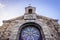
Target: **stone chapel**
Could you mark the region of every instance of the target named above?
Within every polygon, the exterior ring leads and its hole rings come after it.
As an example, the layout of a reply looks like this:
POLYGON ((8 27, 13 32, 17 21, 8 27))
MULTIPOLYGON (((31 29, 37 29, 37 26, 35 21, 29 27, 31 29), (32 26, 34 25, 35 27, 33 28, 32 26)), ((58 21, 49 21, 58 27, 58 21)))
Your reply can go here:
POLYGON ((31 6, 27 6, 29 7, 25 7, 25 11, 24 15, 23 15, 19 17, 8 20, 4 20, 3 23, 3 24, 0 28, 0 40, 60 40, 60 26, 57 19, 54 19, 43 16, 37 14, 36 12, 36 8, 31 6))

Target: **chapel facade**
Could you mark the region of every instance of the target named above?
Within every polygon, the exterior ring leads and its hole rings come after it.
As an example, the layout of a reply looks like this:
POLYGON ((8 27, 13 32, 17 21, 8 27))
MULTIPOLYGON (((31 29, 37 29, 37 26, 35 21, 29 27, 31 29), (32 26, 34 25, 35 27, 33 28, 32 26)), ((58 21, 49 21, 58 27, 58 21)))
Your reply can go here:
POLYGON ((19 17, 8 20, 4 20, 3 23, 3 24, 0 28, 0 40, 60 40, 60 25, 58 24, 58 20, 56 19, 54 19, 43 16, 36 14, 36 8, 31 6, 27 6, 29 7, 25 7, 25 11, 24 15, 19 17))

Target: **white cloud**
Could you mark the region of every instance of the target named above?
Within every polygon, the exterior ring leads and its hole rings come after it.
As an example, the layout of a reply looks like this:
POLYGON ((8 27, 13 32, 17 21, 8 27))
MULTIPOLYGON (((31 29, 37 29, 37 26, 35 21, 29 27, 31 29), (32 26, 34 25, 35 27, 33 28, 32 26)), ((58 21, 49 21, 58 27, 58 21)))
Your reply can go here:
POLYGON ((1 27, 2 23, 3 18, 2 20, 3 16, 3 11, 4 13, 3 8, 6 6, 1 3, 0 4, 0 25, 1 27))
POLYGON ((5 4, 4 6, 1 2, 0 5, 0 9, 4 8, 5 6, 5 4))

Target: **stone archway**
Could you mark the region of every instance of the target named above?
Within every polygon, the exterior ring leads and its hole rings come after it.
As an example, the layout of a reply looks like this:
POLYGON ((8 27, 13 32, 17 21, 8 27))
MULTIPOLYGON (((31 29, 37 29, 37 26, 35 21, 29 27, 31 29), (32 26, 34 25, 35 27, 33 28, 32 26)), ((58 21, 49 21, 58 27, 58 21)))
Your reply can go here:
POLYGON ((31 25, 29 26, 33 26, 39 30, 40 35, 38 40, 44 40, 43 37, 44 39, 44 34, 40 25, 36 23, 32 22, 26 22, 28 23, 24 23, 24 24, 20 26, 19 31, 19 40, 22 40, 21 35, 22 30, 28 26, 31 25))

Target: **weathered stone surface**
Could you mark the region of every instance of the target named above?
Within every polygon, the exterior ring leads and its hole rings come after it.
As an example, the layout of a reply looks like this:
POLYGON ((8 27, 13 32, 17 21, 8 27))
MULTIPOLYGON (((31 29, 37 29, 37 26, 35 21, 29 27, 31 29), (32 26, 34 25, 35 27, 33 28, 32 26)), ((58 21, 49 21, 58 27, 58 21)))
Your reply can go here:
POLYGON ((27 9, 25 10, 26 12, 25 13, 27 14, 22 15, 24 16, 19 17, 9 20, 7 20, 3 21, 3 24, 0 28, 0 40, 19 40, 19 35, 21 34, 19 34, 21 30, 19 29, 23 28, 20 26, 28 22, 33 22, 39 25, 40 25, 41 35, 42 33, 43 40, 60 40, 60 25, 58 24, 58 20, 57 19, 53 19, 46 17, 40 15, 40 16, 35 13, 35 8, 30 6, 25 8, 27 9), (32 14, 30 14, 28 13, 28 9, 30 9, 30 8, 34 9, 32 14), (34 14, 34 15, 33 16, 33 14, 34 14), (26 15, 27 15, 27 16, 26 17, 26 15), (32 16, 31 17, 31 15, 32 15, 32 16))

